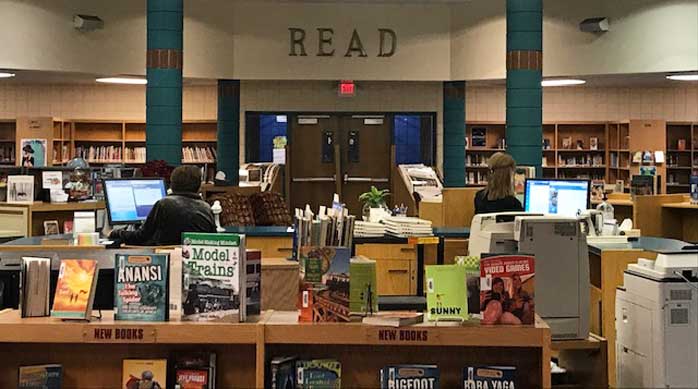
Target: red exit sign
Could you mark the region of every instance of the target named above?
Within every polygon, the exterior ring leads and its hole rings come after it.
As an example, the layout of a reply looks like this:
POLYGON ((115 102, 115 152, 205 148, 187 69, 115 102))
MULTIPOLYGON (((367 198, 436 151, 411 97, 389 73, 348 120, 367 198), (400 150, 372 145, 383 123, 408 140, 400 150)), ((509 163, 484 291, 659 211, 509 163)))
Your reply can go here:
POLYGON ((339 95, 345 97, 353 97, 355 94, 356 90, 356 86, 354 82, 350 80, 342 80, 339 84, 339 95))

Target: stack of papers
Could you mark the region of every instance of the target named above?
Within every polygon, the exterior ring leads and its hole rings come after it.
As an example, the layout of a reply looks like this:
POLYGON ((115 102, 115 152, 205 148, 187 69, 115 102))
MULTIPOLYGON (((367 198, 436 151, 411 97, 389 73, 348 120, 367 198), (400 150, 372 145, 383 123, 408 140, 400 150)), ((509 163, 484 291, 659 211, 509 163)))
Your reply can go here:
POLYGON ((401 217, 388 217, 383 220, 383 224, 385 224, 386 230, 389 234, 401 237, 428 236, 433 236, 433 230, 431 221, 413 217, 401 217))
POLYGON ((381 223, 376 223, 360 221, 356 221, 354 227, 354 237, 381 237, 385 235, 386 231, 386 226, 381 223))

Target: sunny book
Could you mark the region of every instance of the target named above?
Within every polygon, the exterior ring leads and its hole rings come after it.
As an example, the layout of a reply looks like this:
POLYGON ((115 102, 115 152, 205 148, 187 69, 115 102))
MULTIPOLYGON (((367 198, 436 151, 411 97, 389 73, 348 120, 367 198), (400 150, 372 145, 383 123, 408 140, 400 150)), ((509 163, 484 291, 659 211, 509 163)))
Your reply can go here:
POLYGON ((169 257, 165 254, 135 255, 116 254, 115 259, 114 315, 115 320, 146 321, 167 321, 169 316, 168 299, 169 292, 168 283, 169 257))
POLYGON ((246 321, 246 294, 245 235, 231 234, 193 233, 183 233, 182 258, 182 320, 195 321, 216 321, 231 322, 246 321))
POLYGON ((427 303, 427 320, 432 321, 464 321, 468 319, 467 295, 466 284, 466 271, 465 267, 458 265, 436 265, 426 267, 427 303))
POLYGON ((84 320, 90 318, 92 309, 97 280, 98 264, 96 260, 82 259, 63 259, 60 264, 59 272, 53 305, 51 312, 51 316, 65 319, 79 319, 84 320))

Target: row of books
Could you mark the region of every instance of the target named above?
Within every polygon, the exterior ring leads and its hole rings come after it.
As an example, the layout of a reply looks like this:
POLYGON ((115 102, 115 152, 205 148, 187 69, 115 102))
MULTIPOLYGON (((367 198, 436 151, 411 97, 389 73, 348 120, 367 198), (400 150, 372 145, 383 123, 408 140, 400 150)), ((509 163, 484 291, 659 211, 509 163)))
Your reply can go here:
POLYGON ((298 259, 299 252, 298 249, 304 246, 324 246, 351 247, 354 234, 354 228, 356 220, 355 216, 349 215, 348 210, 344 205, 339 202, 339 197, 335 193, 332 207, 320 206, 316 215, 311 209, 309 205, 306 205, 305 209, 295 209, 294 214, 294 249, 293 258, 298 259))
MULTIPOLYGON (((123 359, 122 370, 121 388, 130 389, 146 388, 151 389, 164 389, 168 388, 181 389, 216 389, 216 354, 205 352, 193 352, 191 353, 176 353, 169 359, 123 359)), ((61 389, 64 374, 62 364, 46 364, 43 365, 19 366, 18 389, 61 389)))
POLYGON ((217 158, 217 152, 215 147, 209 146, 190 146, 186 147, 183 147, 182 151, 183 153, 183 162, 214 162, 217 158))
POLYGON ((585 155, 571 156, 563 157, 562 155, 558 155, 558 167, 586 167, 603 166, 604 162, 602 155, 585 155))
POLYGON ((487 179, 488 173, 485 171, 468 171, 467 173, 466 180, 466 184, 474 185, 478 184, 485 185, 487 184, 487 179))
POLYGON ((89 162, 94 162, 98 163, 103 162, 121 162, 123 158, 122 153, 122 147, 120 146, 108 145, 110 146, 76 146, 75 151, 75 156, 86 160, 89 162))
MULTIPOLYGON (((182 248, 146 255, 115 254, 114 319, 134 321, 165 321, 170 320, 244 322, 247 314, 259 313, 261 300, 261 251, 255 250, 245 251, 244 235, 230 234, 216 234, 184 233, 182 248)), ((98 261, 89 259, 61 259, 58 280, 52 306, 50 303, 49 288, 51 258, 23 257, 22 264, 20 295, 21 317, 51 316, 67 319, 90 320, 97 283, 98 261)))
POLYGON ((486 167, 487 165, 487 160, 489 156, 485 154, 470 154, 466 153, 466 162, 465 166, 468 167, 486 167))
POLYGON ((0 163, 7 163, 14 162, 15 160, 15 145, 13 144, 4 144, 0 145, 0 163))
POLYGON ((124 158, 125 162, 134 163, 144 163, 146 160, 146 147, 126 147, 125 149, 124 158))
MULTIPOLYGON (((333 359, 324 359, 302 360, 295 357, 276 357, 271 360, 268 380, 271 389, 341 389, 342 365, 340 361, 333 359)), ((401 364, 382 367, 379 372, 380 389, 440 389, 440 370, 437 365, 423 364, 401 364)), ((500 388, 516 388, 516 368, 505 366, 467 366, 463 368, 462 388, 467 389, 500 388)))

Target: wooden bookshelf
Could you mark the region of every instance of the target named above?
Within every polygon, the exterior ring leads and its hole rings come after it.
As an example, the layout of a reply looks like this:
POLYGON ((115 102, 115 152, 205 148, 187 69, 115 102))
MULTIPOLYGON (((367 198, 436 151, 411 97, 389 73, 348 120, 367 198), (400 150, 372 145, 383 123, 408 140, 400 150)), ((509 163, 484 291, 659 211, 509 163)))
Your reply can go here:
POLYGON ((532 326, 482 326, 475 322, 456 325, 425 323, 420 325, 398 328, 368 326, 358 323, 298 324, 297 312, 268 311, 246 323, 232 324, 176 322, 114 322, 112 312, 104 312, 103 319, 90 322, 70 322, 49 318, 20 318, 17 310, 7 310, 0 313, 0 381, 16 388, 17 372, 20 365, 47 363, 62 363, 64 368, 63 389, 109 387, 120 381, 121 360, 125 358, 167 358, 175 351, 189 350, 217 352, 218 388, 264 387, 266 364, 275 356, 296 355, 302 358, 335 358, 342 363, 342 387, 379 387, 379 368, 388 364, 409 363, 437 364, 441 370, 442 387, 456 387, 462 384, 463 366, 474 364, 515 366, 522 374, 517 374, 518 387, 550 387, 550 367, 551 341, 549 327, 539 319, 532 326), (143 336, 125 340, 102 337, 105 332, 123 329, 142 331, 143 336))
POLYGON ((15 142, 16 144, 16 121, 9 119, 0 119, 0 165, 15 165, 16 161, 15 142))
POLYGON ((698 175, 698 146, 696 143, 698 140, 698 123, 684 122, 669 122, 666 126, 666 182, 667 194, 682 193, 687 193, 690 187, 689 182, 690 177, 694 172, 698 175))
POLYGON ((486 185, 487 173, 487 159, 493 154, 497 152, 506 152, 504 141, 505 137, 505 124, 493 122, 470 122, 466 124, 466 162, 465 166, 466 172, 466 187, 478 187, 486 185), (484 137, 476 136, 473 143, 473 132, 484 132, 484 137))

